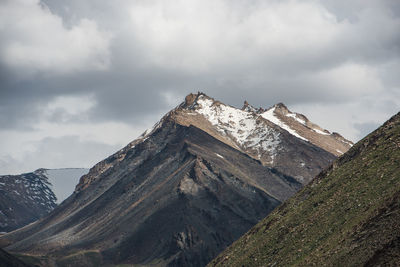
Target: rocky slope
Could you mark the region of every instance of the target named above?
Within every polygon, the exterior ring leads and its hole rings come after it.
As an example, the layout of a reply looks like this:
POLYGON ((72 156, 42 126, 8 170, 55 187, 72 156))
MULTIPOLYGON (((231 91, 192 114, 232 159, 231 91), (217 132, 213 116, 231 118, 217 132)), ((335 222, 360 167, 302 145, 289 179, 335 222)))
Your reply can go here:
POLYGON ((26 263, 12 255, 1 249, 0 250, 0 267, 33 267, 33 265, 30 265, 26 263))
POLYGON ((400 258, 400 112, 382 126, 352 147, 348 152, 341 157, 327 170, 322 173, 307 186, 277 209, 211 262, 208 266, 398 266, 400 258))
MULTIPOLYGON (((164 116, 154 127, 113 155, 95 165, 88 173, 82 177, 73 194, 45 218, 29 226, 4 236, 0 240, 10 251, 35 255, 44 255, 61 266, 73 262, 81 261, 88 265, 91 260, 93 264, 116 264, 123 263, 165 266, 204 266, 207 262, 310 180, 315 175, 334 160, 335 156, 302 136, 289 126, 285 129, 265 117, 263 112, 246 107, 239 109, 226 105, 200 93, 188 95, 183 103, 164 116)), ((350 147, 347 140, 334 139, 341 145, 345 143, 350 147)), ((291 124, 296 125, 296 119, 291 124)))
POLYGON ((27 173, 19 175, 6 175, 0 176, 0 232, 9 232, 37 220, 47 214, 54 209, 56 205, 62 201, 75 190, 74 188, 83 174, 87 173, 88 169, 39 169, 31 173, 27 173))
POLYGON ((39 172, 27 173, 19 175, 10 175, 0 176, 0 231, 7 232, 16 229, 32 222, 42 217, 50 212, 56 205, 56 198, 50 187, 50 185, 46 177, 39 172))

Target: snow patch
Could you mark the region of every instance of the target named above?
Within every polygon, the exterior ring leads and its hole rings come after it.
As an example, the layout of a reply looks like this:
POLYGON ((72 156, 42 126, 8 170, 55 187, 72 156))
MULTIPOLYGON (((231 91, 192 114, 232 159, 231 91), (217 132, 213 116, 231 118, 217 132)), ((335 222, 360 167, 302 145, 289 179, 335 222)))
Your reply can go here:
POLYGON ((342 140, 342 142, 350 146, 351 148, 354 144, 345 140, 342 140))
POLYGON ((261 157, 261 153, 269 153, 272 159, 275 157, 281 142, 279 137, 279 133, 265 124, 256 119, 260 116, 253 112, 242 110, 229 106, 220 103, 216 104, 211 100, 201 95, 197 101, 198 106, 196 110, 199 114, 201 114, 222 134, 230 138, 241 147, 254 149, 258 152, 258 156, 261 157))
POLYGON ((221 155, 217 153, 215 153, 217 156, 224 159, 225 158, 221 155))
POLYGON ((279 118, 274 115, 274 110, 275 112, 276 107, 272 107, 272 108, 261 114, 262 117, 270 121, 288 132, 296 137, 305 141, 309 141, 307 139, 299 135, 296 131, 292 129, 286 124, 280 120, 279 119, 279 118))
POLYGON ((306 125, 306 121, 302 119, 297 117, 297 114, 293 113, 289 113, 285 115, 288 117, 290 117, 294 119, 300 123, 304 125, 306 125))
POLYGON ((318 129, 311 129, 315 132, 323 135, 330 135, 330 134, 325 132, 318 129))

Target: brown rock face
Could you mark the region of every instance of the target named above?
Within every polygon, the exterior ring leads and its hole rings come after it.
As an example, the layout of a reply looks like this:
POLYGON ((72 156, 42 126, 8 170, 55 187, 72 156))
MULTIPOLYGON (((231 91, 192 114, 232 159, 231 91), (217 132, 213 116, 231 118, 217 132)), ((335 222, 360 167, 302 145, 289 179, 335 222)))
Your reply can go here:
POLYGON ((87 175, 83 176, 74 193, 48 216, 36 223, 0 238, 11 243, 7 250, 36 255, 46 255, 50 260, 63 262, 74 257, 85 257, 85 263, 93 256, 103 264, 137 264, 165 266, 203 266, 282 202, 292 195, 313 177, 334 160, 335 156, 312 143, 299 138, 253 111, 242 110, 231 107, 199 93, 187 96, 184 102, 166 115, 151 129, 119 151, 93 167, 87 175))

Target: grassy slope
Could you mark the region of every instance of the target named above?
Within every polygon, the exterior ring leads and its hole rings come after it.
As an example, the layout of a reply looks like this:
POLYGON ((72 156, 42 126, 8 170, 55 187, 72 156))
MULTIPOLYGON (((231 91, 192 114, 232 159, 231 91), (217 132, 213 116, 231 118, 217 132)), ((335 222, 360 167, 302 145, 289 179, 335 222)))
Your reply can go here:
POLYGON ((395 266, 400 260, 400 112, 382 126, 359 142, 336 162, 330 169, 320 175, 310 184, 274 211, 210 263, 210 266, 351 266, 386 264, 385 266, 395 266))

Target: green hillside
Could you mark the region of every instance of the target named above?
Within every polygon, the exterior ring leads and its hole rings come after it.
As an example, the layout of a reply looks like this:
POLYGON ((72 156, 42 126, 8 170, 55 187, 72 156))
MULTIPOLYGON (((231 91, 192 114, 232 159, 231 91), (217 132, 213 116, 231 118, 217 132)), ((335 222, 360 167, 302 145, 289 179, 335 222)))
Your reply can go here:
POLYGON ((379 265, 396 266, 400 260, 400 112, 382 126, 352 147, 349 151, 336 161, 331 168, 320 175, 293 197, 279 207, 210 263, 209 266, 375 266, 379 265))

